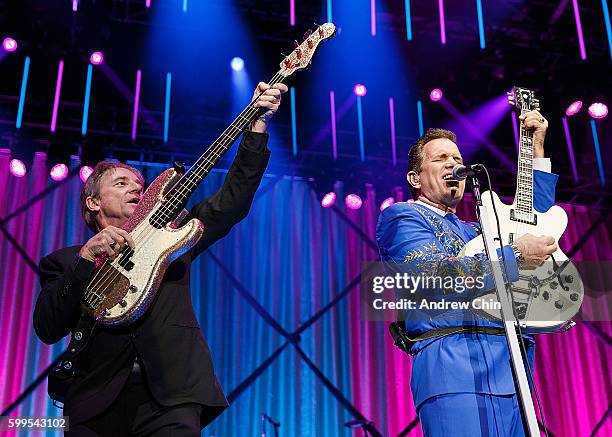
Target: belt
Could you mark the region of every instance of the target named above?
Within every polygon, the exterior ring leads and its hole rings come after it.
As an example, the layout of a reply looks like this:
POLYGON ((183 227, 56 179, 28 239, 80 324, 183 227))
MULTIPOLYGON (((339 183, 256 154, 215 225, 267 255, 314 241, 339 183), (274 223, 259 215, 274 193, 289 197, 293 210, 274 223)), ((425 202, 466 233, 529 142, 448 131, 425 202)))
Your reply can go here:
POLYGON ((391 323, 389 327, 390 332, 394 340, 396 346, 408 354, 413 355, 412 348, 417 342, 430 339, 438 339, 447 336, 457 334, 475 334, 500 335, 505 335, 505 329, 500 327, 484 326, 463 326, 440 328, 427 331, 412 339, 403 327, 398 323, 391 323))

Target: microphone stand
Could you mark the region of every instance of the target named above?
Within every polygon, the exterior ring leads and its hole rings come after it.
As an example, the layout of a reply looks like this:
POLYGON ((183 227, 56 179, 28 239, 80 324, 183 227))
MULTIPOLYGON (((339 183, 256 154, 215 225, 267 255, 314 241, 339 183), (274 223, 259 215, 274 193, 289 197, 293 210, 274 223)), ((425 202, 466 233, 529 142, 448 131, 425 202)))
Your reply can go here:
POLYGON ((522 412, 523 424, 526 434, 531 437, 539 437, 540 435, 537 419, 521 351, 517 331, 519 321, 514 319, 514 313, 510 294, 511 292, 509 285, 505 281, 502 273, 501 262, 497 254, 496 243, 489 219, 487 208, 482 201, 479 181, 476 175, 472 173, 471 178, 476 204, 476 211, 480 224, 486 253, 490 261, 498 300, 501 307, 501 317, 504 327, 511 359, 510 361, 517 390, 519 404, 522 412))
POLYGON ((265 413, 263 413, 261 418, 262 420, 262 437, 266 437, 267 436, 266 431, 266 421, 270 422, 273 425, 274 429, 274 433, 275 437, 278 437, 278 429, 280 426, 280 422, 278 422, 273 419, 265 413))

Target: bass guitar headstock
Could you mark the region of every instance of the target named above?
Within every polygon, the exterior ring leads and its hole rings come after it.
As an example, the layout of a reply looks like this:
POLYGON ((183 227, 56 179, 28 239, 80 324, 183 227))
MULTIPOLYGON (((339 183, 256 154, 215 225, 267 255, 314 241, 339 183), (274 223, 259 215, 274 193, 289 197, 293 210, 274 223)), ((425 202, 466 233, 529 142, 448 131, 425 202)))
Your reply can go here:
POLYGON ((312 32, 308 32, 304 40, 300 45, 296 43, 296 47, 290 55, 286 56, 280 65, 280 73, 285 77, 292 75, 295 71, 307 68, 311 63, 313 55, 321 43, 333 37, 336 32, 336 26, 332 23, 325 23, 312 32))

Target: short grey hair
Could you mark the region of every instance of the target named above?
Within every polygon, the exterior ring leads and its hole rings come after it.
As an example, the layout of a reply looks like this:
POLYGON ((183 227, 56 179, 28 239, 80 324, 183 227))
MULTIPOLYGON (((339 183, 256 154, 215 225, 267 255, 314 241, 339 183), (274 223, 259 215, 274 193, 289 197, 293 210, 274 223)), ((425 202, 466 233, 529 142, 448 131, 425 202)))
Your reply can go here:
POLYGON ((98 232, 96 217, 97 213, 91 210, 87 206, 86 199, 89 197, 98 198, 100 193, 100 183, 105 173, 118 168, 124 168, 134 173, 144 187, 144 178, 141 172, 137 169, 129 165, 116 160, 107 159, 98 163, 82 188, 80 196, 80 206, 81 214, 88 227, 94 232, 98 232))

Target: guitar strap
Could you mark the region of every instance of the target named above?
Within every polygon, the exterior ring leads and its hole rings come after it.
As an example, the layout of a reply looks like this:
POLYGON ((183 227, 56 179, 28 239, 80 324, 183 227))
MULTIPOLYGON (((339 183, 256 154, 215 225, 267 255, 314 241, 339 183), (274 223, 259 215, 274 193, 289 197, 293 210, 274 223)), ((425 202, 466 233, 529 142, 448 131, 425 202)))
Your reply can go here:
POLYGON ((80 317, 75 328, 72 333, 68 347, 61 355, 58 362, 50 371, 48 378, 48 394, 53 399, 54 405, 63 408, 64 401, 71 384, 78 372, 78 355, 86 348, 93 334, 97 321, 83 313, 80 317))

